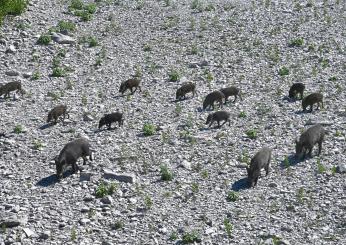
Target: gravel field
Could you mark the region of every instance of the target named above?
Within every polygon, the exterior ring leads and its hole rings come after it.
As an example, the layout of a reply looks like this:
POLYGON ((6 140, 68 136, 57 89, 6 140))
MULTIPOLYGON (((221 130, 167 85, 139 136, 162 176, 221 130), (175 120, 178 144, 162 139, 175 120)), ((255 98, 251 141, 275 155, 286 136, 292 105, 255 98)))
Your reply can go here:
POLYGON ((346 0, 281 1, 277 0, 243 1, 225 0, 112 0, 79 1, 63 0, 30 0, 27 10, 21 16, 8 16, 0 28, 0 85, 15 81, 21 82, 25 94, 11 92, 11 98, 0 98, 0 244, 141 244, 265 244, 269 245, 326 244, 346 244, 346 92, 346 0), (64 177, 58 182, 54 160, 66 143, 80 137, 87 137, 94 152, 94 159, 84 166, 80 158, 78 164, 83 171, 74 174, 67 168, 64 177), (211 110, 203 110, 202 105, 206 94, 230 86, 239 87, 243 99, 226 103, 222 109, 231 113, 230 122, 219 128, 204 124, 211 110), (295 157, 295 141, 303 131, 319 122, 327 131, 320 156, 315 145, 313 155, 301 161, 295 157), (273 149, 269 175, 262 174, 254 188, 248 187, 246 166, 257 151, 264 146, 273 149), (288 99, 290 85, 297 82, 305 83, 304 96, 318 91, 323 94, 324 107, 308 112, 302 112, 302 100, 288 99), (46 123, 48 112, 59 104, 67 105, 70 117, 54 125, 46 123), (98 128, 99 119, 106 113, 123 112, 124 125, 113 124, 113 129, 98 128), (195 82, 197 95, 187 94, 187 100, 175 101, 176 91, 185 82, 195 82), (120 84, 133 77, 140 78, 142 91, 119 93, 120 84))

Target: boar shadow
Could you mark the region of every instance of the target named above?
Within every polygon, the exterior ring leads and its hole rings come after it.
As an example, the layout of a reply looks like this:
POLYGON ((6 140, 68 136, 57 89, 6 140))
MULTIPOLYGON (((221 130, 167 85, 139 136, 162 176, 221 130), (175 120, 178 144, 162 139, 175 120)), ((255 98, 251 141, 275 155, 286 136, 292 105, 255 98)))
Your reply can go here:
POLYGON ((42 130, 52 127, 54 124, 50 122, 51 123, 47 123, 39 127, 40 130, 42 130))
MULTIPOLYGON (((46 187, 52 186, 53 185, 59 182, 59 181, 56 174, 53 174, 47 177, 43 178, 36 183, 37 186, 46 187)), ((73 174, 73 173, 72 169, 67 169, 69 170, 64 171, 63 176, 64 178, 68 177, 73 174)))
POLYGON ((295 154, 290 154, 292 155, 288 156, 288 161, 289 165, 287 167, 287 164, 284 158, 280 163, 281 170, 282 169, 287 169, 289 167, 294 166, 301 162, 303 162, 303 160, 296 157, 295 154))
POLYGON ((243 178, 236 181, 232 184, 231 189, 234 191, 239 191, 247 189, 251 189, 249 188, 251 187, 248 181, 248 178, 246 177, 243 178))

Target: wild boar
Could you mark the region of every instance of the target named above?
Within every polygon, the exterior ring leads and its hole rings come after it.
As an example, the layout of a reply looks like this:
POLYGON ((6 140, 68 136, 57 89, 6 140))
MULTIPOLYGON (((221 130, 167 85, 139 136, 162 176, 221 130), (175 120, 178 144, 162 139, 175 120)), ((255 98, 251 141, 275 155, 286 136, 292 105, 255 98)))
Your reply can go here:
POLYGON ((203 110, 208 109, 206 108, 211 107, 213 111, 214 109, 214 103, 215 101, 219 102, 219 105, 221 109, 223 106, 223 100, 225 97, 225 95, 220 91, 215 91, 213 92, 208 94, 205 99, 203 103, 203 110))
POLYGON ((190 82, 185 82, 187 83, 183 83, 181 87, 177 89, 176 94, 176 100, 186 99, 186 94, 190 92, 192 92, 194 98, 196 91, 196 85, 194 83, 190 82))
POLYGON ((26 94, 24 93, 26 92, 22 89, 21 82, 16 82, 10 82, 5 84, 1 86, 0 87, 0 96, 4 95, 4 98, 9 97, 10 97, 10 92, 16 90, 16 93, 20 92, 19 93, 22 95, 26 94))
POLYGON ((54 119, 54 124, 56 124, 59 117, 62 116, 63 116, 62 122, 64 122, 65 117, 69 118, 69 115, 67 111, 67 106, 65 105, 59 105, 55 107, 48 113, 47 122, 48 123, 54 119))
POLYGON ((218 124, 219 129, 220 127, 220 121, 224 121, 225 122, 221 125, 222 127, 225 123, 229 122, 229 127, 230 125, 230 113, 226 111, 217 111, 217 112, 209 114, 207 118, 207 120, 205 124, 209 124, 209 128, 216 120, 218 124))
POLYGON ((121 83, 119 91, 120 93, 124 94, 125 91, 129 89, 130 89, 131 93, 132 94, 133 94, 137 91, 137 87, 141 92, 141 88, 139 84, 140 84, 140 80, 136 78, 131 78, 121 83), (134 92, 133 89, 133 88, 135 88, 134 92))
POLYGON ((322 148, 322 144, 326 132, 324 128, 319 124, 315 124, 317 125, 312 126, 302 133, 299 139, 300 140, 296 140, 296 157, 304 159, 307 151, 308 151, 309 157, 312 157, 312 150, 314 146, 317 142, 319 147, 318 151, 318 155, 320 155, 322 148))
POLYGON ((251 160, 250 167, 246 167, 248 175, 248 180, 251 186, 252 187, 256 186, 260 175, 261 169, 264 168, 266 172, 266 176, 268 175, 269 171, 271 158, 271 154, 272 150, 271 149, 267 147, 263 147, 263 148, 259 150, 251 160))
POLYGON ((119 112, 114 112, 116 113, 106 114, 100 119, 99 124, 99 130, 102 126, 107 125, 108 129, 111 129, 111 125, 113 122, 117 122, 119 123, 119 127, 124 124, 123 123, 124 119, 123 118, 123 114, 119 112))
POLYGON ((312 112, 313 108, 313 104, 318 104, 318 108, 320 108, 320 102, 322 106, 323 109, 323 95, 320 93, 313 93, 303 98, 302 103, 303 112, 304 111, 306 111, 306 109, 309 105, 310 107, 310 112, 312 112))
POLYGON ((58 156, 55 157, 56 173, 59 180, 62 177, 64 168, 69 165, 72 165, 72 169, 74 173, 79 170, 79 168, 77 164, 77 160, 81 157, 83 158, 83 165, 85 165, 87 160, 86 156, 89 156, 90 161, 92 161, 92 152, 90 148, 90 144, 88 140, 85 138, 79 138, 66 144, 58 156))
POLYGON ((230 86, 232 87, 228 87, 220 89, 220 90, 225 96, 225 105, 228 100, 228 97, 233 96, 235 96, 233 103, 236 102, 238 95, 241 100, 242 100, 241 92, 240 89, 234 86, 230 86))
POLYGON ((290 87, 289 92, 289 98, 294 99, 296 98, 297 94, 300 94, 300 99, 303 99, 303 94, 305 89, 305 85, 302 83, 295 83, 290 87))

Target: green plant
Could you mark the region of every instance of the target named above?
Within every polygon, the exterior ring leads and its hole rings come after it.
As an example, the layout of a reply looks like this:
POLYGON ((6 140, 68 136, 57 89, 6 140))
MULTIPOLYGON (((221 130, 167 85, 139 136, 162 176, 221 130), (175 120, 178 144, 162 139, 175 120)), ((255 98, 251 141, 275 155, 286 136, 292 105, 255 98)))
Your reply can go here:
POLYGON ((232 191, 229 191, 227 194, 226 200, 229 202, 234 202, 238 200, 239 196, 236 192, 232 191))
POLYGON ((286 67, 284 66, 280 68, 278 73, 279 73, 280 76, 285 76, 289 75, 289 69, 286 67))
POLYGON ((75 31, 76 29, 76 24, 70 21, 65 21, 61 20, 63 21, 59 21, 57 26, 60 32, 69 31, 75 31))
POLYGON ((190 8, 192 9, 196 9, 200 11, 201 10, 203 6, 201 1, 199 0, 193 0, 191 3, 190 8))
POLYGON ((14 133, 19 134, 19 133, 23 133, 24 129, 23 129, 22 125, 19 124, 15 126, 14 129, 14 133))
POLYGON ((96 215, 96 210, 94 208, 90 208, 88 212, 88 218, 91 219, 96 215))
POLYGON ((173 231, 170 235, 169 238, 169 240, 174 241, 178 239, 178 237, 177 233, 173 231))
POLYGON ((43 147, 43 143, 39 140, 34 140, 33 144, 33 148, 36 150, 41 150, 43 147))
POLYGON ((153 203, 153 202, 150 196, 148 195, 147 194, 144 198, 144 204, 147 209, 150 209, 152 207, 153 203))
POLYGON ((180 73, 176 70, 171 70, 168 74, 169 80, 173 82, 179 81, 180 79, 180 73))
POLYGON ((75 227, 72 227, 71 232, 71 240, 74 241, 77 239, 77 232, 75 227))
POLYGON ((7 15, 19 15, 24 12, 28 4, 28 1, 26 0, 0 0, 0 25, 2 22, 3 18, 7 15))
POLYGON ((176 116, 179 116, 181 114, 182 110, 182 106, 180 104, 176 104, 175 108, 175 112, 176 116))
POLYGON ((247 116, 245 112, 243 111, 241 111, 238 116, 240 118, 245 118, 247 116))
POLYGON ((86 96, 84 94, 82 97, 82 103, 85 107, 87 105, 88 101, 86 96))
POLYGON ((40 74, 39 71, 34 71, 36 72, 33 72, 31 79, 34 80, 38 80, 40 78, 40 74))
POLYGON ((143 132, 144 136, 150 136, 155 134, 156 132, 156 126, 152 124, 148 123, 145 123, 143 126, 143 132))
POLYGON ((289 156, 285 156, 283 163, 286 168, 289 168, 290 167, 290 163, 288 157, 289 156))
POLYGON ((207 170, 203 170, 201 173, 201 175, 203 179, 207 179, 209 176, 209 174, 207 170))
POLYGON ((246 131, 246 135, 251 139, 256 139, 257 137, 257 131, 255 129, 251 129, 246 131))
POLYGON ((304 201, 304 199, 305 191, 303 187, 300 187, 297 192, 296 196, 299 203, 303 203, 304 201))
POLYGON ((199 184, 197 183, 192 183, 191 185, 191 189, 193 193, 195 193, 199 192, 199 184))
POLYGON ((323 173, 326 171, 326 167, 320 162, 320 159, 318 159, 317 162, 317 169, 318 173, 322 174, 323 173))
POLYGON ((337 79, 337 77, 335 76, 333 76, 329 78, 328 81, 336 81, 337 79))
POLYGON ((231 237, 233 228, 233 225, 231 224, 229 219, 227 218, 225 218, 223 223, 225 228, 226 234, 227 232, 228 237, 231 237))
POLYGON ((337 166, 333 166, 331 169, 332 174, 336 174, 337 172, 337 166))
POLYGON ((167 166, 168 165, 161 165, 160 168, 161 176, 161 180, 166 181, 171 181, 173 179, 173 175, 171 171, 167 166))
POLYGON ((67 74, 66 73, 65 69, 64 69, 60 67, 54 67, 52 73, 52 77, 63 77, 67 74))
POLYGON ((290 40, 288 46, 291 47, 299 47, 303 45, 304 43, 304 42, 303 38, 298 38, 290 40))
POLYGON ((98 46, 98 41, 96 37, 91 37, 93 36, 89 37, 88 41, 89 47, 94 47, 98 46))
POLYGON ((206 11, 214 11, 215 10, 215 6, 212 4, 208 4, 205 8, 206 11))
POLYGON ((112 229, 117 230, 122 229, 124 227, 124 223, 120 220, 118 220, 112 225, 112 229))
POLYGON ((72 0, 70 6, 69 4, 69 9, 73 9, 82 10, 84 5, 83 6, 83 2, 80 0, 72 0))
POLYGON ((95 194, 96 197, 101 198, 108 195, 112 195, 116 190, 117 188, 117 184, 114 182, 113 182, 109 184, 104 183, 106 182, 101 182, 96 189, 95 194))
POLYGON ((41 35, 37 41, 38 44, 42 45, 46 45, 50 44, 50 43, 52 40, 51 36, 46 34, 42 34, 44 35, 41 35))
POLYGON ((201 239, 200 239, 198 234, 197 231, 192 231, 191 233, 187 232, 184 233, 182 237, 182 243, 185 244, 190 244, 196 242, 200 242, 201 239))
POLYGON ((145 44, 143 47, 143 51, 145 52, 149 52, 152 51, 152 48, 150 44, 145 44))

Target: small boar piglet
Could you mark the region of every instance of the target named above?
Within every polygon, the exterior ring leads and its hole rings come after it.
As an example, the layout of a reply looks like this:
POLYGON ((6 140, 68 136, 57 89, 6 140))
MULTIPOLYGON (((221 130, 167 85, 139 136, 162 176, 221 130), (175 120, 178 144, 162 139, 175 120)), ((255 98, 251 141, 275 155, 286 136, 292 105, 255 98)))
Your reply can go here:
POLYGON ((98 128, 100 129, 102 126, 107 125, 108 129, 111 129, 111 124, 117 122, 119 123, 119 127, 123 125, 123 120, 124 122, 123 115, 123 114, 119 112, 114 112, 116 113, 106 114, 100 119, 98 128))
POLYGON ((296 98, 298 94, 300 95, 300 99, 303 99, 304 89, 305 91, 305 85, 302 83, 295 83, 290 87, 289 92, 289 98, 294 99, 296 98))
POLYGON ((224 107, 223 106, 223 100, 225 97, 225 95, 220 91, 216 91, 209 93, 206 97, 203 103, 203 110, 207 109, 208 108, 212 108, 213 111, 214 109, 214 103, 215 101, 219 103, 220 108, 224 107))
POLYGON ((186 94, 190 92, 192 92, 194 98, 196 91, 196 85, 194 83, 190 82, 185 82, 187 83, 183 83, 181 87, 177 89, 176 94, 176 100, 186 99, 186 94))
POLYGON ((240 99, 243 100, 242 98, 240 89, 234 86, 229 86, 231 87, 228 87, 220 89, 220 90, 225 96, 225 105, 227 101, 230 96, 235 96, 233 103, 236 102, 238 95, 240 99))
POLYGON ((64 168, 69 165, 72 165, 72 169, 74 173, 79 170, 79 168, 77 164, 77 160, 81 157, 83 158, 83 164, 85 165, 87 160, 86 156, 89 156, 89 158, 92 162, 92 152, 90 149, 90 144, 88 140, 84 138, 79 138, 66 144, 58 156, 55 157, 56 173, 59 180, 62 177, 64 168))
POLYGON ((310 107, 310 112, 312 112, 314 103, 315 104, 318 104, 318 108, 320 108, 320 103, 322 106, 322 108, 324 108, 323 103, 323 95, 320 93, 313 93, 303 98, 302 103, 303 112, 304 111, 306 111, 306 109, 309 105, 310 107))
POLYGON ((216 121, 218 124, 219 129, 222 126, 226 123, 229 122, 229 127, 230 125, 230 113, 226 111, 217 111, 217 112, 209 114, 207 118, 207 120, 205 124, 209 124, 209 127, 216 121), (220 127, 220 121, 224 121, 224 122, 220 127))
POLYGON ((264 147, 258 151, 251 160, 250 167, 246 167, 248 175, 248 180, 251 186, 252 187, 256 186, 258 180, 260 176, 261 169, 264 168, 266 172, 266 176, 268 175, 270 166, 271 155, 272 151, 269 147, 264 147))
POLYGON ((68 119, 69 117, 69 115, 67 111, 67 106, 65 105, 59 105, 55 107, 48 113, 47 122, 48 123, 50 122, 54 119, 53 123, 56 124, 59 117, 62 116, 63 116, 62 122, 64 122, 66 115, 68 119))
POLYGON ((131 94, 134 94, 137 90, 138 88, 141 93, 141 91, 140 80, 136 78, 131 78, 121 83, 119 91, 122 94, 124 94, 125 91, 129 89, 131 92, 131 94), (135 90, 132 89, 136 88, 135 89, 135 90))
POLYGON ((10 92, 15 91, 17 92, 15 93, 19 93, 24 96, 25 92, 22 88, 21 82, 18 82, 14 81, 16 82, 10 82, 5 84, 1 86, 0 87, 0 96, 4 95, 4 98, 10 97, 10 92))
POLYGON ((318 144, 319 149, 318 150, 318 155, 320 155, 322 149, 322 145, 326 131, 320 124, 315 124, 317 125, 312 126, 302 133, 299 139, 300 140, 296 140, 296 157, 300 158, 305 159, 305 157, 307 152, 310 157, 312 157, 312 151, 315 144, 318 144))

